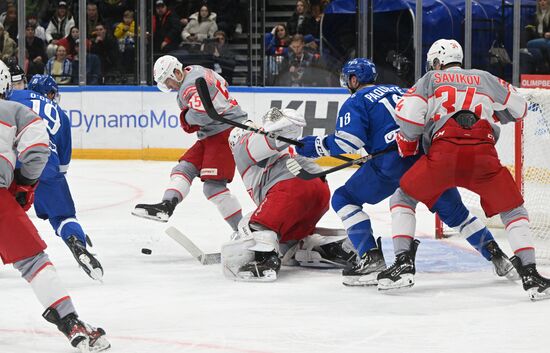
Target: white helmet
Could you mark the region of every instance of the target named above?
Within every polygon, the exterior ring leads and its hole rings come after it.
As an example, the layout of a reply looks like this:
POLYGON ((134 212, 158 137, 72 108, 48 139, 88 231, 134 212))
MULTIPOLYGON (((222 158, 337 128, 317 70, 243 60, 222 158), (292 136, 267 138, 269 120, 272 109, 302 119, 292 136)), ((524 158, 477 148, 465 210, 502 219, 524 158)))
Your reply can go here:
POLYGON ((427 71, 432 70, 436 64, 440 64, 443 66, 452 63, 457 63, 462 64, 463 56, 463 51, 461 45, 455 40, 444 39, 440 39, 433 43, 429 50, 427 54, 427 71))
POLYGON ((183 67, 181 63, 174 56, 168 55, 164 55, 156 60, 154 67, 154 79, 157 83, 157 87, 163 92, 168 92, 171 90, 166 86, 165 81, 170 78, 178 82, 174 73, 174 70, 179 69, 183 74, 183 67))
POLYGON ((304 117, 299 112, 294 109, 290 109, 286 108, 281 110, 273 106, 262 118, 262 126, 265 131, 270 132, 280 131, 290 126, 296 126, 300 128, 306 126, 306 121, 304 117))
POLYGON ((0 60, 0 94, 3 94, 5 98, 7 93, 11 90, 11 75, 7 66, 4 62, 0 60))

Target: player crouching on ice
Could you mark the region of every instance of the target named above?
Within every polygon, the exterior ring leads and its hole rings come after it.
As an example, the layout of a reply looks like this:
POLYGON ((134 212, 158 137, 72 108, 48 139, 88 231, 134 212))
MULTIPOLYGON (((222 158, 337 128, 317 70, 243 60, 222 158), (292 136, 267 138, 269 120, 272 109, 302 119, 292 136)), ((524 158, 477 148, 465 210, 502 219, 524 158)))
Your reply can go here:
MULTIPOLYGON (((432 208, 440 196, 450 188, 463 187, 480 195, 481 205, 488 218, 500 213, 510 245, 515 254, 510 260, 522 278, 523 286, 532 300, 550 298, 550 281, 537 272, 535 261, 535 250, 529 227, 529 220, 522 196, 511 174, 500 162, 495 146, 500 130, 493 122, 507 123, 514 122, 526 117, 528 105, 525 99, 508 83, 485 71, 472 69, 468 70, 462 68, 463 53, 460 44, 454 40, 440 39, 432 45, 427 55, 429 71, 405 94, 397 106, 396 113, 397 121, 401 129, 397 136, 400 156, 409 157, 418 154, 421 138, 425 154, 401 177, 400 186, 392 198, 395 203, 414 210, 417 200, 432 208)), ((414 238, 415 213, 410 211, 393 217, 392 228, 399 228, 402 235, 399 242, 393 242, 397 261, 378 276, 379 289, 390 289, 410 286, 414 282, 415 266, 414 262, 417 242, 414 238)))
MULTIPOLYGON (((344 250, 346 236, 324 236, 314 233, 316 224, 329 208, 330 191, 326 181, 319 178, 307 181, 297 178, 287 170, 286 161, 290 158, 296 158, 302 167, 316 171, 320 169, 314 162, 302 157, 295 157, 292 149, 288 144, 266 136, 236 128, 231 133, 229 141, 237 167, 249 194, 257 206, 248 220, 244 217, 233 240, 222 245, 222 263, 225 276, 231 279, 242 281, 274 281, 282 264, 297 264, 314 267, 343 267, 356 257, 350 244, 350 250, 344 250)), ((306 124, 305 119, 296 110, 271 108, 262 118, 261 126, 264 130, 292 139, 298 138, 302 133, 302 129, 306 124)), ((247 124, 255 124, 248 120, 247 124)))
POLYGON ((197 133, 198 140, 180 159, 178 164, 174 167, 170 176, 170 182, 163 196, 161 204, 138 204, 133 211, 133 215, 166 223, 173 213, 175 208, 188 195, 192 183, 195 178, 199 178, 204 182, 203 191, 206 198, 217 206, 219 212, 226 222, 235 230, 242 216, 240 203, 230 192, 226 185, 234 178, 235 166, 227 140, 233 126, 212 120, 205 111, 195 86, 196 79, 202 77, 206 79, 214 105, 219 111, 223 111, 224 118, 240 122, 246 120, 247 115, 229 94, 226 81, 214 71, 198 65, 194 65, 183 68, 181 63, 174 56, 166 55, 156 60, 154 67, 154 78, 159 89, 164 92, 177 90, 177 102, 181 110, 180 117, 181 126, 186 133, 197 133))
POLYGON ((45 124, 34 112, 20 103, 4 101, 6 95, 10 90, 11 76, 5 64, 0 60, 0 258, 4 264, 12 264, 30 285, 36 296, 45 309, 43 316, 47 321, 54 324, 69 340, 72 346, 77 348, 82 352, 99 352, 109 348, 110 344, 105 337, 105 331, 100 328, 94 328, 79 319, 71 298, 64 287, 54 267, 45 251, 46 245, 26 213, 32 205, 35 191, 39 183, 38 179, 48 160, 50 154, 48 133, 45 124))
MULTIPOLYGON (((85 273, 93 279, 102 281, 103 275, 103 269, 100 263, 94 255, 88 251, 86 245, 91 245, 91 241, 84 231, 77 218, 75 206, 66 177, 67 171, 71 160, 72 148, 71 123, 68 117, 55 101, 58 96, 58 87, 54 77, 47 75, 34 75, 30 80, 28 90, 24 88, 24 83, 18 85, 18 89, 12 91, 9 96, 9 100, 21 103, 32 109, 41 117, 46 124, 50 139, 49 145, 52 152, 44 169, 39 179, 40 183, 37 188, 34 203, 35 212, 40 219, 48 219, 56 234, 64 240, 78 263, 85 273)), ((23 76, 19 73, 20 68, 15 64, 12 70, 21 81, 23 76)))

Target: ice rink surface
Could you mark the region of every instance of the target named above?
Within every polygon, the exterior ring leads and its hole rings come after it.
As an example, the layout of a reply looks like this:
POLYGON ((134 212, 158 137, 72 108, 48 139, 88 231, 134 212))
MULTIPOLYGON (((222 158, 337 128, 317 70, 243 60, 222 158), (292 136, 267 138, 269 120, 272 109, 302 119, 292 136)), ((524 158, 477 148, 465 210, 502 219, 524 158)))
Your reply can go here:
MULTIPOLYGON (((72 161, 68 176, 81 223, 94 242, 94 249, 105 270, 104 284, 92 281, 77 266, 67 247, 54 234, 48 223, 37 219, 31 209, 35 223, 49 246, 47 251, 68 289, 83 320, 105 329, 112 344, 111 352, 143 353, 226 352, 268 353, 281 352, 457 352, 550 352, 550 301, 530 302, 519 284, 495 278, 489 263, 472 251, 462 239, 433 240, 433 216, 424 208, 419 208, 417 234, 422 241, 417 254, 418 275, 413 289, 383 294, 372 288, 350 288, 342 286, 340 271, 283 267, 275 283, 236 283, 223 278, 219 265, 202 266, 163 232, 170 225, 177 227, 207 252, 219 251, 220 244, 229 238, 230 230, 212 205, 203 197, 201 183, 195 181, 189 196, 178 208, 167 225, 134 217, 129 213, 136 203, 154 203, 160 200, 173 163, 133 161, 72 161), (152 248, 152 255, 140 254, 143 247, 152 248)), ((38 352, 59 353, 74 352, 64 337, 41 317, 42 309, 28 285, 11 266, 0 267, 0 353, 38 352)), ((375 233, 384 238, 386 262, 393 262, 388 201, 366 208, 372 220, 375 233)), ((238 177, 229 187, 239 198, 246 212, 254 208, 238 177)), ((331 190, 342 184, 353 171, 347 170, 330 177, 331 190)), ((319 225, 336 228, 342 226, 335 214, 330 210, 319 225)), ((508 253, 508 243, 501 238, 500 243, 508 253)), ((544 267, 541 272, 550 276, 550 268, 544 267)))

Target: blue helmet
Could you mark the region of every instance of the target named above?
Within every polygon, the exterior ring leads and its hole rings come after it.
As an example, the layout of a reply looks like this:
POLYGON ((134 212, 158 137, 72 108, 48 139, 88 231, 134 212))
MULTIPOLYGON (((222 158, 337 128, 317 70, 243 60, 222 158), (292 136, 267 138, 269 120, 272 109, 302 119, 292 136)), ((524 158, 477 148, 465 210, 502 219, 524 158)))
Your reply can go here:
POLYGON ((58 86, 55 80, 52 76, 48 75, 42 75, 38 74, 33 76, 28 84, 28 89, 36 92, 46 96, 50 93, 54 93, 56 98, 58 95, 58 86))
POLYGON ((347 61, 344 65, 341 73, 340 80, 341 86, 345 88, 349 88, 350 79, 352 75, 356 77, 359 83, 364 84, 373 83, 376 81, 377 75, 376 68, 373 62, 365 58, 358 58, 347 61))

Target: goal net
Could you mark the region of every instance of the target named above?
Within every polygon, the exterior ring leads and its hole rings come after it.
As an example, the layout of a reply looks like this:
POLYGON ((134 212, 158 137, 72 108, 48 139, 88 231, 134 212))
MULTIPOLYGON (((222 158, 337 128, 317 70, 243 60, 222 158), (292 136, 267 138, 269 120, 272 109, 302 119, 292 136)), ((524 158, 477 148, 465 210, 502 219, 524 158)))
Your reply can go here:
MULTIPOLYGON (((530 226, 535 243, 537 260, 542 263, 550 263, 550 90, 532 89, 519 89, 529 103, 528 113, 522 122, 501 126, 501 134, 496 146, 502 163, 510 170, 523 194, 530 221, 530 226)), ((486 218, 480 206, 479 196, 467 190, 460 189, 463 201, 469 210, 488 225, 491 229, 496 228, 504 229, 498 215, 490 219, 486 218)), ((436 237, 452 236, 453 230, 445 226, 437 218, 436 223, 436 237)))

